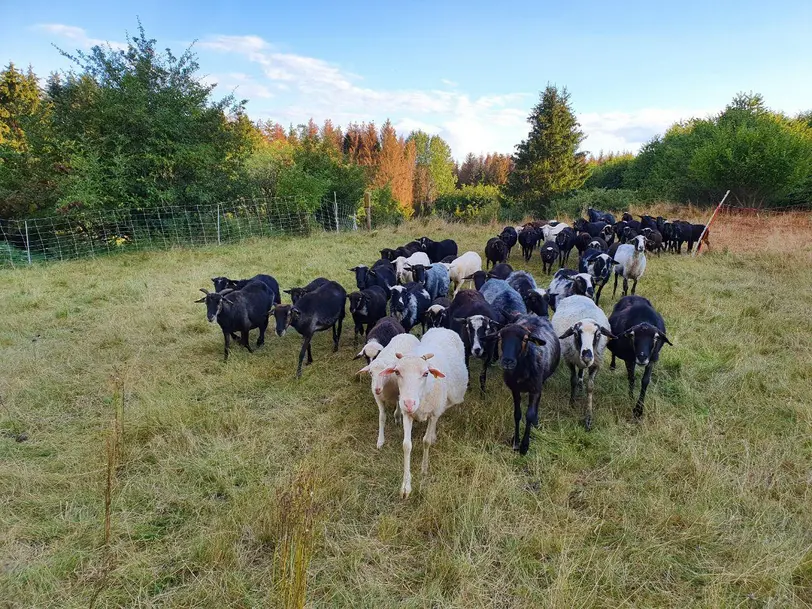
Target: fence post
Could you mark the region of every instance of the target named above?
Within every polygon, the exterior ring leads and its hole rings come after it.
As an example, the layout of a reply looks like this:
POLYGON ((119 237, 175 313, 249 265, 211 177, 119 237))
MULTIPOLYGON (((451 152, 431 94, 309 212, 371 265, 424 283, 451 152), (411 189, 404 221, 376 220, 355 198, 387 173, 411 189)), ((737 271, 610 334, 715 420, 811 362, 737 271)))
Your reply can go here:
POLYGON ((339 230, 339 224, 338 209, 336 192, 334 190, 334 214, 336 231, 338 234, 339 230))
POLYGON ((221 245, 220 221, 220 205, 218 202, 217 207, 217 241, 218 245, 221 245))
POLYGON ((30 265, 32 264, 30 248, 29 232, 28 227, 28 223, 25 219, 25 227, 26 243, 26 247, 28 264, 30 265))
POLYGON ((701 247, 702 241, 710 226, 719 211, 723 205, 730 192, 728 189, 724 196, 713 213, 702 232, 697 242, 697 248, 693 251, 692 257, 694 257, 698 254, 701 247))
POLYGON ((365 204, 365 208, 366 224, 367 230, 371 230, 371 199, 370 192, 366 191, 364 194, 365 204))

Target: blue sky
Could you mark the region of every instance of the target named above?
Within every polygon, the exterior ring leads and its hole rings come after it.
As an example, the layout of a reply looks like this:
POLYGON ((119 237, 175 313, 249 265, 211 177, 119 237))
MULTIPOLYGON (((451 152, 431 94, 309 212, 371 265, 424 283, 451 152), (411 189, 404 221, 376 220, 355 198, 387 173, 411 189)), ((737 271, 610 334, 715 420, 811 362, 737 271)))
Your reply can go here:
POLYGON ((339 124, 390 118, 401 132, 419 128, 442 135, 451 145, 455 156, 490 151, 510 152, 527 133, 526 115, 547 82, 567 86, 587 137, 585 150, 633 150, 677 120, 720 110, 737 91, 759 91, 771 107, 792 114, 812 107, 812 4, 809 0, 642 2, 522 2, 323 2, 180 2, 147 0, 138 3, 27 1, 0 0, 0 61, 32 66, 40 76, 68 66, 51 44, 71 51, 101 42, 121 43, 140 17, 149 35, 179 53, 194 39, 204 78, 218 84, 218 92, 249 99, 250 117, 297 123, 330 117, 339 124))

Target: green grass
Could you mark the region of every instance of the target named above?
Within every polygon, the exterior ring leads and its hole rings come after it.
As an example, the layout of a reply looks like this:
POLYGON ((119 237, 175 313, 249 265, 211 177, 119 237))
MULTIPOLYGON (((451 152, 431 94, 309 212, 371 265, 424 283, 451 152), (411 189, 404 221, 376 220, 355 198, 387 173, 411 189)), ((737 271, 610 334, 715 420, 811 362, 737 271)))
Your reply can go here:
MULTIPOLYGON (((664 348, 649 391, 644 422, 633 423, 624 372, 604 370, 597 376, 594 429, 587 434, 580 424, 582 410, 568 407, 568 374, 560 369, 546 387, 529 455, 520 458, 506 443, 512 432, 512 402, 495 369, 484 397, 476 387, 440 421, 428 479, 419 476, 422 427, 415 431, 414 493, 405 503, 398 498, 402 466, 400 429, 389 423, 383 450, 376 450, 377 414, 367 381, 356 380, 351 320, 345 327, 340 352, 331 354, 329 331, 314 339, 314 364, 294 380, 299 335, 273 336, 253 355, 236 346, 227 365, 222 362, 222 335, 193 301, 212 275, 246 276, 269 271, 287 288, 324 274, 352 288, 351 265, 375 260, 378 248, 399 244, 423 232, 456 237, 462 248, 480 250, 496 228, 432 225, 364 233, 252 241, 220 247, 138 253, 0 272, 0 301, 0 607, 77 607, 96 606, 235 607, 280 606, 286 593, 275 574, 286 572, 278 542, 284 526, 315 522, 285 537, 313 550, 307 573, 308 607, 735 607, 812 606, 812 266, 807 255, 714 253, 694 259, 667 255, 651 260, 638 289, 663 312, 674 348, 664 348), (104 546, 104 501, 111 420, 123 399, 122 445, 114 469, 110 545, 104 546), (309 511, 305 517, 285 512, 292 504, 309 511)), ((528 267, 539 277, 541 263, 535 257, 528 267)))

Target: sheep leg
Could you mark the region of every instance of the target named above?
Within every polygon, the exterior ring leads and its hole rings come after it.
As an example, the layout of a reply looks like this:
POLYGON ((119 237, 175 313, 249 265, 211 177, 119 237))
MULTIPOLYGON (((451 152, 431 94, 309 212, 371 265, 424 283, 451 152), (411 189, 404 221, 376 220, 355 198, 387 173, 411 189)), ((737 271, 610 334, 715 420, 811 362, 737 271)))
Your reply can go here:
POLYGON ((305 354, 309 355, 310 343, 312 336, 303 336, 303 342, 300 351, 296 376, 296 378, 300 378, 302 373, 302 366, 305 354))
POLYGON ((599 305, 599 301, 603 286, 605 285, 605 283, 601 283, 598 287, 597 291, 595 295, 595 303, 599 305))
POLYGON ((256 346, 258 348, 264 344, 265 340, 265 334, 268 324, 268 317, 266 316, 263 321, 259 326, 259 338, 257 339, 256 346))
POLYGON ((480 388, 483 393, 485 392, 487 375, 487 370, 492 361, 493 357, 493 346, 487 348, 482 371, 480 375, 480 388))
POLYGON ((641 418, 643 415, 644 401, 648 386, 650 381, 653 368, 653 362, 650 362, 646 367, 642 378, 640 395, 633 410, 634 418, 641 418))
POLYGON ((340 324, 341 320, 339 320, 333 324, 332 329, 332 333, 334 345, 333 352, 337 352, 339 347, 340 328, 340 324), (337 329, 337 325, 339 326, 337 329))
POLYGON ((386 418, 385 409, 385 405, 382 399, 378 395, 373 393, 374 398, 379 410, 379 425, 377 443, 376 447, 379 449, 383 446, 385 438, 384 433, 386 418))
POLYGON ((633 395, 635 380, 635 362, 633 361, 625 360, 627 371, 627 375, 629 383, 629 397, 633 399, 634 393, 633 395))
POLYGON ((633 283, 632 287, 631 294, 634 295, 636 291, 637 279, 633 279, 633 283))
POLYGON ((628 280, 624 275, 623 284, 623 289, 622 296, 626 296, 628 292, 628 280))
POLYGON ((588 370, 587 387, 587 401, 585 411, 584 424, 586 431, 590 431, 592 427, 593 405, 594 379, 597 373, 597 367, 593 367, 588 370))
POLYGON ((612 353, 612 356, 610 366, 610 370, 615 370, 616 368, 616 357, 614 353, 612 353))
POLYGON ((512 391, 514 404, 514 420, 515 426, 513 440, 513 451, 519 451, 519 439, 521 416, 522 416, 521 409, 521 396, 520 392, 514 390, 512 391))
POLYGON ((618 273, 615 273, 615 277, 613 293, 613 298, 615 297, 618 284, 618 277, 619 277, 618 273))
POLYGON ((436 427, 438 419, 435 415, 429 418, 426 431, 423 438, 423 454, 421 466, 421 473, 424 477, 428 474, 429 460, 429 452, 430 446, 436 442, 436 427))
POLYGON ((231 333, 223 330, 224 338, 224 361, 227 361, 229 356, 229 350, 231 335, 231 333))
POLYGON ((571 387, 570 402, 570 406, 573 406, 575 402, 577 390, 577 375, 576 368, 573 364, 569 364, 570 370, 570 383, 571 387))
POLYGON ((306 365, 311 365, 313 362, 312 352, 311 347, 311 345, 308 341, 307 352, 307 358, 306 365))
POLYGON ((250 353, 254 353, 249 343, 249 336, 250 332, 247 328, 241 331, 241 343, 250 353))
POLYGON ((526 455, 529 449, 530 434, 532 426, 537 423, 538 413, 538 406, 540 401, 541 393, 530 393, 528 408, 525 419, 525 428, 519 451, 521 455, 526 455))
POLYGON ((412 447, 412 418, 404 414, 403 419, 403 429, 404 433, 403 446, 404 468, 403 473, 403 480, 400 492, 401 499, 408 498, 412 490, 411 485, 410 460, 412 447))

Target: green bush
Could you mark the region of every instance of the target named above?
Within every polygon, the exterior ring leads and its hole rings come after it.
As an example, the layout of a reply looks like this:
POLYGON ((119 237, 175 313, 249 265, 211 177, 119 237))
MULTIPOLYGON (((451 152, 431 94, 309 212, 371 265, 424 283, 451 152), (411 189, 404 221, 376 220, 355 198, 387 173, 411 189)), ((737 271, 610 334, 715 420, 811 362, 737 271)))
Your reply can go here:
MULTIPOLYGON (((372 190, 370 195, 371 199, 371 205, 372 227, 375 228, 388 225, 400 225, 406 218, 404 211, 392 194, 391 186, 388 183, 386 186, 372 190)), ((359 226, 366 226, 366 214, 363 203, 362 203, 357 212, 357 222, 359 226)))
POLYGON ((585 217, 587 208, 592 207, 603 211, 620 212, 628 210, 630 206, 640 203, 641 197, 638 191, 629 189, 612 189, 594 188, 579 190, 553 198, 549 210, 551 215, 555 217, 567 215, 571 217, 585 217))
POLYGON ((502 202, 502 196, 498 187, 493 185, 466 185, 459 189, 441 195, 436 199, 434 207, 435 213, 447 219, 469 222, 489 222, 498 218, 502 202))

